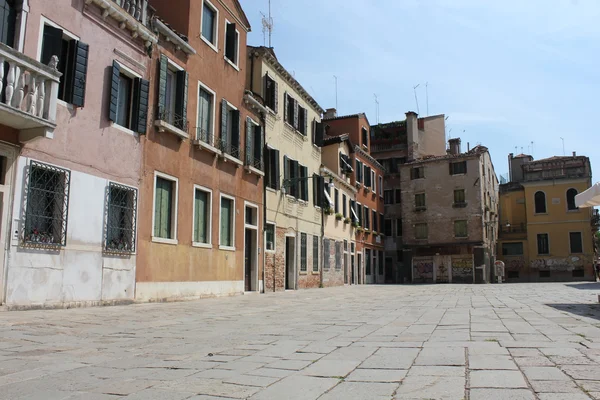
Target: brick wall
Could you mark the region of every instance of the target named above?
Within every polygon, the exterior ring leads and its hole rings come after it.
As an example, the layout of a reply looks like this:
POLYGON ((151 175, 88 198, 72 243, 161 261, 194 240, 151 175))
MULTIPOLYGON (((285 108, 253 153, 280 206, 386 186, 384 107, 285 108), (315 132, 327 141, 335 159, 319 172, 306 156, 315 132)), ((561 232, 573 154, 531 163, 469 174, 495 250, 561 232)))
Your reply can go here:
POLYGON ((285 290, 285 238, 286 230, 282 228, 276 228, 276 252, 266 252, 264 285, 265 285, 265 292, 281 291, 285 290))
POLYGON ((344 264, 343 241, 339 241, 337 242, 332 239, 325 238, 324 240, 328 240, 330 244, 329 247, 329 264, 327 269, 324 264, 323 276, 323 286, 327 287, 344 285, 344 264), (339 262, 336 266, 336 246, 339 246, 340 252, 339 262))

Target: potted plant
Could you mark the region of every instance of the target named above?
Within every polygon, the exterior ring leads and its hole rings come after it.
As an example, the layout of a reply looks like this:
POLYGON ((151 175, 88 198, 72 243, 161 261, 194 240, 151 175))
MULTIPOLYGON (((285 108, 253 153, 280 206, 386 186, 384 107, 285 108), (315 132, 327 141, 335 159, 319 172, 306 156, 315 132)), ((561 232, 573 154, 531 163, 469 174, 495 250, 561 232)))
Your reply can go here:
POLYGON ((327 215, 329 215, 333 214, 333 209, 331 207, 327 207, 324 209, 324 213, 327 215))
POLYGON ((357 226, 356 228, 356 232, 359 233, 365 232, 364 231, 364 230, 361 226, 357 226))
POLYGON ((335 217, 338 221, 343 219, 343 215, 340 213, 336 213, 335 217))
POLYGON ((353 220, 351 224, 351 226, 355 228, 359 227, 358 223, 357 222, 353 220))
POLYGON ((378 232, 374 230, 372 231, 373 235, 378 235, 378 232))
POLYGON ((369 235, 371 232, 369 229, 365 228, 364 231, 365 235, 369 235))
POLYGON ((344 220, 344 223, 347 224, 351 222, 351 219, 348 217, 347 216, 344 220))

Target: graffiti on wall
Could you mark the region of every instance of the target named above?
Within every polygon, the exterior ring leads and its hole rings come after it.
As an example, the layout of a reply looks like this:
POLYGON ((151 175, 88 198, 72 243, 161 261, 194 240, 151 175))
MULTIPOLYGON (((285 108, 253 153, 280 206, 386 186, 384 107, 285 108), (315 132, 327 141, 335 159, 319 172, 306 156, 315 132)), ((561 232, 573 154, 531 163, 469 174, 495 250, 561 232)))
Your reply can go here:
POLYGON ((473 262, 472 258, 452 258, 452 278, 453 282, 473 282, 473 262))
POLYGON ((510 270, 517 270, 525 268, 526 263, 525 262, 525 258, 523 257, 506 257, 502 260, 505 264, 505 269, 510 270))
POLYGON ((413 264, 413 282, 433 282, 433 261, 430 259, 414 259, 413 264))
POLYGON ((591 264, 593 260, 591 256, 578 255, 580 256, 571 256, 563 258, 533 259, 530 262, 530 267, 533 269, 557 271, 571 271, 575 269, 579 269, 583 267, 587 264, 591 264))
POLYGON ((448 272, 448 266, 443 262, 442 262, 437 265, 436 274, 436 282, 441 283, 446 283, 449 281, 448 272))

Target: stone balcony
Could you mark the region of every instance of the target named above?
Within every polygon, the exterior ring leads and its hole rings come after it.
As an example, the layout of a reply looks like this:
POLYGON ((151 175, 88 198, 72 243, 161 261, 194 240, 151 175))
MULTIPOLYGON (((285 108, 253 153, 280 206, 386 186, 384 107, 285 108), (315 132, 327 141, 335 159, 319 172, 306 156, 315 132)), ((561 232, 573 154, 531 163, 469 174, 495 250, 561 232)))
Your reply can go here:
POLYGON ((54 58, 49 67, 0 42, 0 124, 19 130, 19 142, 26 142, 41 137, 52 138, 56 125, 55 121, 59 84, 61 73, 56 70, 58 59, 54 58))

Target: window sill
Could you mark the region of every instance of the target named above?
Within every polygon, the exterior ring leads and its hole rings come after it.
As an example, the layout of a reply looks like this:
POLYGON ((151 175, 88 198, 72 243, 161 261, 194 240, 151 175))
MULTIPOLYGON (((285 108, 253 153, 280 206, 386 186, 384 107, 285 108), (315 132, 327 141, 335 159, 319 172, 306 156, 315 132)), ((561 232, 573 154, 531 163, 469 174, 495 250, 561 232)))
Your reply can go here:
POLYGON ((194 143, 196 145, 203 149, 216 155, 221 155, 222 153, 220 150, 213 146, 203 141, 199 140, 195 140, 194 143))
POLYGON ((265 250, 265 253, 271 254, 275 254, 276 253, 276 249, 272 249, 274 250, 265 250))
POLYGON ((269 187, 266 187, 266 190, 273 193, 277 193, 277 190, 269 187))
POLYGON ((451 176, 464 176, 467 174, 465 173, 455 173, 451 174, 451 176))
POLYGON ((229 57, 224 56, 224 60, 229 64, 236 70, 239 72, 240 70, 238 66, 232 61, 228 58, 229 57))
POLYGON ((208 248, 212 249, 213 245, 210 243, 192 242, 192 247, 203 248, 208 248))
POLYGON ((544 213, 534 213, 534 216, 539 216, 548 215, 548 213, 546 212, 544 213))
POLYGON ((311 274, 313 275, 317 275, 321 273, 318 271, 312 271, 311 274))
POLYGON ((137 136, 136 132, 135 132, 132 130, 122 126, 116 123, 111 121, 111 127, 116 128, 116 129, 129 134, 133 136, 137 136))
POLYGON ((236 250, 236 248, 235 247, 219 245, 219 250, 230 251, 235 252, 236 250))
POLYGON ((153 236, 152 238, 152 242, 166 244, 172 245, 176 245, 178 244, 178 240, 176 239, 171 239, 156 237, 153 236))
POLYGON ((308 275, 308 272, 304 271, 300 271, 299 274, 299 275, 303 276, 308 275))
POLYGON ((567 213, 579 213, 582 211, 579 209, 570 209, 572 210, 567 210, 567 213))
POLYGON ((262 171, 258 169, 251 166, 245 166, 246 170, 248 173, 252 173, 263 177, 265 176, 265 173, 262 171))
POLYGON ((243 162, 235 157, 231 156, 230 154, 224 153, 222 152, 221 154, 223 158, 224 162, 230 161, 237 165, 237 167, 242 166, 243 166, 243 162))
POLYGON ((203 41, 212 49, 217 53, 219 52, 219 51, 215 44, 212 43, 201 34, 200 36, 201 36, 202 41, 203 41))
POLYGON ((186 132, 178 128, 163 120, 155 120, 154 126, 158 128, 158 132, 162 132, 161 133, 166 131, 174 134, 180 138, 183 139, 189 139, 189 134, 186 132))

